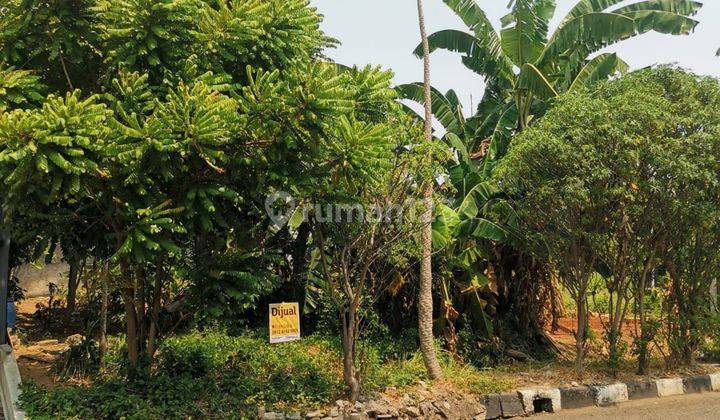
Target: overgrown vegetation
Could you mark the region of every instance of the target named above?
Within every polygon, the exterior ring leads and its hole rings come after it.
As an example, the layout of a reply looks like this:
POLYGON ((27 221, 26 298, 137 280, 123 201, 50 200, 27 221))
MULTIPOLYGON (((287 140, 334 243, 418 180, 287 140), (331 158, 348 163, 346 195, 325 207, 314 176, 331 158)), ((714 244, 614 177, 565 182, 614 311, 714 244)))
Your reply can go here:
POLYGON ((348 68, 324 58, 323 50, 338 44, 319 29, 323 18, 306 0, 47 0, 10 0, 0 11, 0 177, 3 182, 3 226, 12 236, 11 268, 61 256, 69 265, 68 290, 56 293, 35 313, 36 336, 61 327, 82 334, 55 366, 61 377, 82 376, 89 384, 48 389, 26 384, 22 403, 32 417, 123 418, 214 417, 254 415, 260 405, 291 411, 318 407, 349 393, 350 400, 385 386, 406 387, 430 377, 416 348, 434 349, 427 316, 432 308, 442 368, 453 387, 476 393, 501 391, 509 384, 480 369, 512 360, 553 359, 561 350, 547 333, 574 310, 576 371, 582 374, 587 356, 601 352, 612 373, 628 365, 631 349, 641 373, 660 355, 668 366, 691 366, 702 350, 706 356, 718 351, 716 284, 720 244, 720 82, 668 66, 631 73, 618 55, 600 53, 607 46, 650 31, 686 36, 699 24, 693 18, 702 5, 693 1, 628 2, 581 0, 551 34, 554 0, 514 0, 498 34, 474 0, 444 0, 471 31, 445 30, 429 36, 428 48, 459 52, 465 65, 486 79, 486 94, 472 116, 465 116, 457 93, 431 91, 430 111, 447 131, 441 139, 423 137, 423 121, 400 105, 400 98, 425 103, 425 83, 393 87, 393 72, 376 67, 348 68), (304 341, 270 346, 267 342, 267 303, 299 302, 304 341), (590 311, 599 312, 604 332, 589 328, 590 311), (625 322, 636 321, 630 348, 625 322))
MULTIPOLYGON (((24 385, 22 397, 23 406, 31 418, 129 418, 254 417, 258 406, 290 412, 314 409, 344 395, 345 391, 341 365, 342 353, 340 341, 334 337, 310 336, 300 342, 269 346, 265 337, 254 333, 232 336, 216 331, 179 336, 165 341, 159 350, 157 368, 144 376, 125 383, 121 378, 103 379, 90 386, 61 387, 47 390, 31 383, 24 385)), ((408 356, 402 359, 382 357, 392 352, 366 341, 360 347, 365 389, 370 391, 390 386, 402 389, 421 379, 427 379, 421 356, 416 350, 408 349, 408 356)), ((512 385, 507 381, 459 364, 446 354, 440 360, 454 385, 469 392, 487 393, 506 390, 512 385)))

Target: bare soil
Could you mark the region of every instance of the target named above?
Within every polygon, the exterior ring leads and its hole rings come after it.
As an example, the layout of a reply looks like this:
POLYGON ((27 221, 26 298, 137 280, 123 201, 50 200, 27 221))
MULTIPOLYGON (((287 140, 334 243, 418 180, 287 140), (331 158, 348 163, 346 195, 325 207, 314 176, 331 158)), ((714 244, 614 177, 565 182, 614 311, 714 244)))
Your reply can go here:
POLYGON ((22 332, 33 331, 33 316, 37 309, 37 304, 47 304, 47 298, 41 297, 27 299, 17 303, 18 323, 20 334, 11 337, 19 368, 23 380, 31 380, 42 386, 49 387, 57 386, 61 381, 52 371, 53 363, 60 353, 68 347, 64 342, 69 334, 61 332, 43 337, 23 334, 22 332))

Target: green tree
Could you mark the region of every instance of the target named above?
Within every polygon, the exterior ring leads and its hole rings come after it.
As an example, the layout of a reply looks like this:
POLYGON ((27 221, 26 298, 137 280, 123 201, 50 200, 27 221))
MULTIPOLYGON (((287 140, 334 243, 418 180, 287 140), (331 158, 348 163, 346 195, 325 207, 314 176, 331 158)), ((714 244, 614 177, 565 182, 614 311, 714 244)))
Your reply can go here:
MULTIPOLYGON (((534 118, 541 116, 552 99, 560 93, 573 90, 626 71, 628 66, 615 54, 592 55, 608 46, 651 31, 677 35, 690 33, 699 23, 691 18, 703 6, 699 2, 687 0, 653 1, 641 1, 613 8, 620 0, 580 0, 550 35, 548 25, 555 12, 555 0, 515 0, 510 3, 510 12, 501 20, 502 30, 498 33, 489 21, 485 13, 474 0, 443 0, 469 27, 471 33, 455 30, 443 30, 429 36, 431 51, 444 49, 460 53, 465 66, 486 79, 487 89, 475 116, 475 134, 469 139, 472 153, 484 142, 490 143, 485 164, 490 167, 504 155, 513 134, 526 128, 534 118)), ((417 57, 423 57, 420 45, 415 51, 417 57)))
POLYGON ((5 2, 0 20, 0 60, 19 69, 35 71, 52 90, 58 92, 72 91, 77 88, 82 89, 95 89, 100 68, 100 57, 94 25, 96 20, 92 10, 94 2, 90 0, 50 0, 46 1, 18 0, 11 0, 5 2))
POLYGON ((16 70, 12 68, 0 68, 0 114, 14 109, 21 108, 36 107, 40 105, 45 97, 43 94, 46 88, 41 82, 41 78, 31 72, 22 70, 16 70))
POLYGON ((498 168, 499 180, 513 198, 513 203, 530 237, 537 236, 539 250, 548 253, 553 266, 575 298, 578 310, 577 350, 579 371, 582 367, 587 315, 587 290, 590 275, 601 275, 610 294, 608 320, 605 325, 611 364, 616 367, 621 356, 622 325, 628 311, 633 288, 642 331, 638 338, 639 371, 647 369, 647 341, 653 338, 643 305, 649 273, 664 267, 668 272, 672 285, 669 291, 670 348, 684 341, 673 351, 679 360, 689 364, 699 339, 709 286, 715 275, 713 261, 718 262, 715 248, 700 253, 699 242, 712 243, 717 239, 712 219, 717 207, 715 157, 717 153, 718 108, 720 87, 717 81, 670 68, 661 68, 637 72, 613 82, 600 85, 591 91, 574 92, 561 97, 540 122, 519 136, 498 168))

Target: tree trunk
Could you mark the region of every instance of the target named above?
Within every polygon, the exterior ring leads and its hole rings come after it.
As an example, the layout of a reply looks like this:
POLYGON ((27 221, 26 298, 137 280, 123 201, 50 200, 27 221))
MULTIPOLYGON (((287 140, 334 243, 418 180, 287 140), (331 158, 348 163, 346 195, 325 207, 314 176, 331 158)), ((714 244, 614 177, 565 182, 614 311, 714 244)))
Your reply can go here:
POLYGON ((158 334, 159 330, 158 325, 158 319, 161 306, 161 299, 163 278, 162 271, 157 271, 153 293, 153 300, 150 319, 149 320, 150 325, 149 328, 148 337, 147 354, 150 359, 152 359, 155 353, 158 334))
POLYGON ((79 261, 71 261, 70 266, 68 278, 68 288, 66 308, 66 318, 69 320, 75 310, 76 304, 76 294, 78 283, 79 261))
POLYGON ((128 351, 128 357, 131 368, 137 368, 139 359, 138 322, 135 304, 135 290, 134 283, 126 262, 121 262, 122 290, 124 305, 126 332, 126 343, 128 351))
POLYGON ((105 358, 107 351, 107 325, 108 303, 108 287, 109 263, 105 261, 101 277, 101 299, 100 322, 100 326, 99 347, 101 368, 104 369, 105 365, 105 358))
POLYGON ((292 277, 295 290, 294 292, 299 308, 301 319, 304 312, 308 276, 307 261, 308 240, 311 232, 310 223, 304 222, 298 227, 298 233, 293 252, 293 266, 292 277))
POLYGON ((146 349, 148 329, 147 316, 146 294, 145 290, 147 273, 144 267, 139 267, 136 273, 136 284, 135 288, 136 296, 135 298, 137 322, 138 334, 138 347, 140 354, 145 354, 146 349))
MULTIPOLYGON (((435 379, 442 377, 442 371, 437 359, 434 345, 433 326, 432 266, 432 227, 433 205, 433 184, 434 180, 430 180, 425 187, 423 194, 423 199, 425 210, 422 215, 422 257, 420 275, 420 287, 418 303, 418 321, 420 348, 430 378, 435 379)), ((424 75, 425 137, 426 142, 432 142, 432 104, 430 80, 430 50, 425 25, 425 20, 422 0, 417 0, 417 4, 420 32, 422 40, 424 56, 424 75)))
POLYGON ((576 352, 576 370, 579 375, 582 375, 584 371, 584 364, 586 343, 588 323, 587 297, 584 293, 576 298, 577 314, 576 352))
POLYGON ((357 314, 350 305, 349 309, 340 308, 340 315, 342 327, 343 363, 343 376, 349 388, 349 398, 351 402, 357 401, 360 396, 360 383, 355 365, 355 352, 357 336, 356 337, 357 314))
POLYGON ((637 304, 640 327, 640 339, 638 345, 638 375, 644 375, 648 369, 649 361, 649 354, 648 350, 650 337, 646 317, 644 300, 645 294, 646 282, 648 270, 645 269, 637 285, 635 299, 637 304))

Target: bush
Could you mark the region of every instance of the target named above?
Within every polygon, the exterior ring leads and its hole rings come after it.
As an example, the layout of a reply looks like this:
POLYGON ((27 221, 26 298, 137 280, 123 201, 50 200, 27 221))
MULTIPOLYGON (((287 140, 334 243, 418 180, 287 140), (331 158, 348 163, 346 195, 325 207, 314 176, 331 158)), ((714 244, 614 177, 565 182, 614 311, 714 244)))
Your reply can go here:
MULTIPOLYGON (((45 389, 26 382, 21 398, 22 406, 31 418, 124 418, 131 419, 252 417, 259 406, 282 411, 310 410, 344 397, 347 391, 342 375, 340 343, 335 337, 311 336, 297 342, 269 345, 265 335, 248 333, 234 338, 216 330, 168 338, 159 348, 157 368, 150 374, 136 376, 128 382, 118 378, 101 380, 90 386, 69 386, 45 389)), ((394 347, 382 348, 369 340, 358 344, 363 372, 365 393, 388 386, 403 388, 421 380, 428 380, 421 355, 417 351, 399 359, 387 360, 382 357, 398 349, 394 347)), ((441 361, 450 381, 462 389, 481 393, 507 389, 507 384, 491 376, 456 361, 446 353, 442 353, 441 361)), ((116 342, 109 355, 119 354, 123 342, 116 342)))
POLYGON ((210 373, 218 372, 224 368, 237 346, 237 339, 219 332, 209 332, 204 334, 196 333, 182 336, 172 337, 163 342, 159 350, 158 359, 159 371, 170 376, 175 376, 185 373, 195 376, 200 376, 210 373))
MULTIPOLYGON (((116 379, 100 380, 91 386, 73 386, 43 389, 31 383, 25 383, 21 401, 23 407, 32 418, 154 418, 223 417, 232 416, 251 417, 259 406, 281 409, 312 409, 341 397, 345 392, 341 370, 339 344, 335 339, 309 337, 299 342, 268 345, 265 336, 247 334, 234 338, 216 330, 168 338, 159 348, 157 368, 150 374, 138 376, 127 382, 116 379)), ((373 371, 378 372, 378 363, 373 363, 373 371)), ((110 354, 123 354, 110 348, 110 354)))

